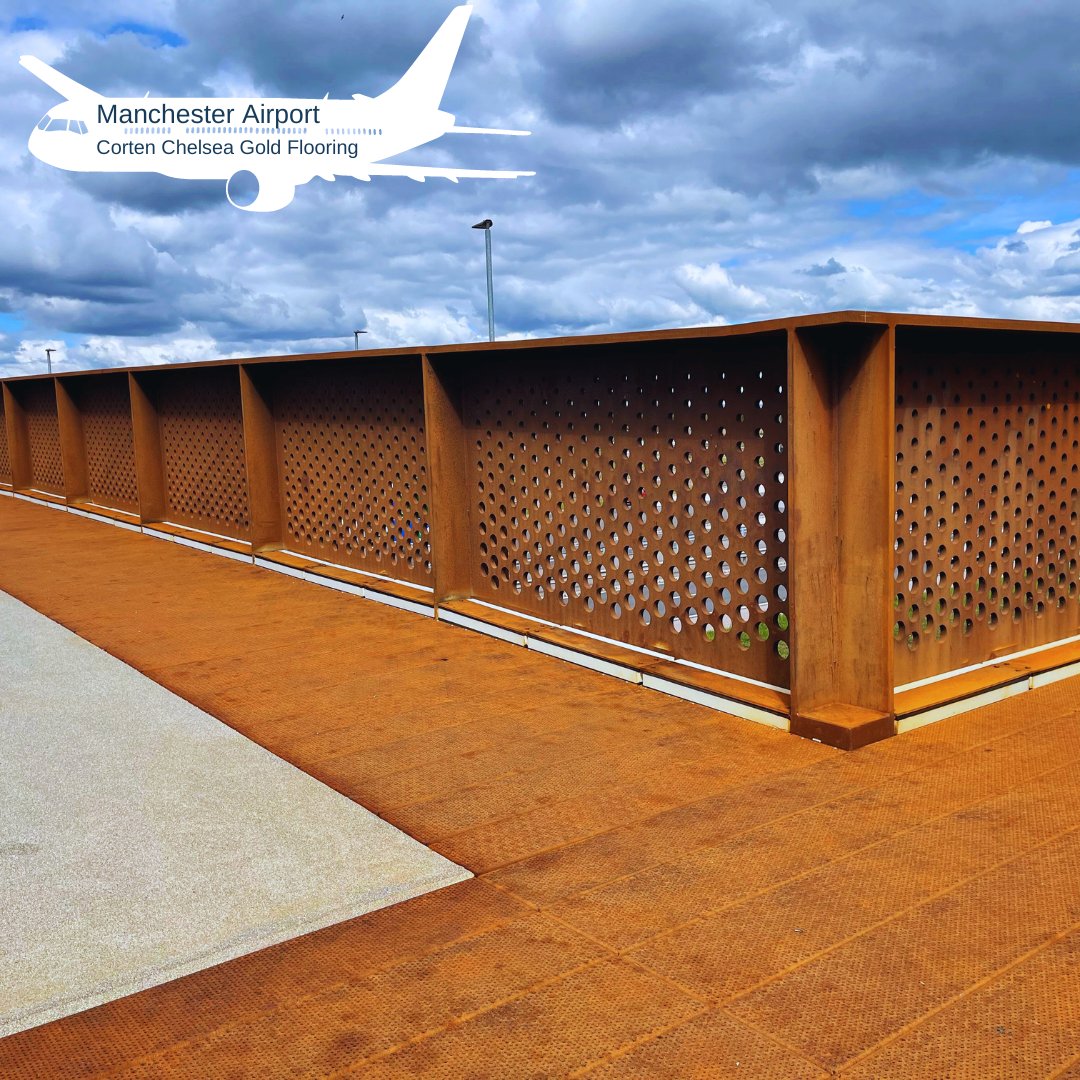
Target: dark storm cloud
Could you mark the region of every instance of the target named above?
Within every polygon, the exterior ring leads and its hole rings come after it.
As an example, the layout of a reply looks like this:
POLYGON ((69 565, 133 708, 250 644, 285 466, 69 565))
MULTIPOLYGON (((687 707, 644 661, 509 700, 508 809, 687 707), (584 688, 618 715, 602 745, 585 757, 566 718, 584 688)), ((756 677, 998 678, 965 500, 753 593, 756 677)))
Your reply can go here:
POLYGON ((838 262, 835 258, 831 257, 824 264, 815 264, 799 272, 811 277, 826 277, 846 273, 848 268, 838 262))
MULTIPOLYGON (((222 4, 198 0, 180 0, 176 6, 176 28, 189 39, 194 60, 209 69, 230 68, 248 73, 263 95, 319 97, 328 92, 334 97, 347 97, 356 92, 373 97, 385 91, 402 75, 441 24, 452 5, 438 0, 419 0, 405 4, 392 0, 347 4, 337 0, 318 0, 300 5, 268 5, 248 0, 222 4)), ((459 65, 466 66, 478 50, 478 20, 475 15, 462 47, 459 65)))
POLYGON ((535 94, 550 120, 609 132, 641 124, 658 167, 687 169, 739 190, 757 191, 816 186, 815 171, 883 162, 918 168, 936 164, 956 167, 993 155, 1027 157, 1067 163, 1080 162, 1080 111, 1075 108, 1080 72, 1076 46, 1080 30, 1080 12, 1072 2, 1048 0, 1037 7, 977 4, 973 2, 839 5, 827 2, 704 5, 683 0, 661 5, 629 6, 601 0, 587 8, 569 2, 545 5, 537 15, 536 53, 542 64, 535 94), (688 130, 697 134, 692 152, 682 140, 688 130))
POLYGON ((224 181, 216 180, 183 181, 154 174, 123 173, 71 174, 69 182, 101 203, 114 203, 155 214, 170 214, 219 206, 224 196, 224 181))
POLYGON ((215 73, 214 68, 205 66, 187 47, 162 47, 158 40, 145 34, 125 30, 107 35, 85 32, 74 38, 62 57, 57 58, 54 65, 68 76, 98 92, 109 95, 141 97, 148 92, 153 96, 212 96, 213 92, 205 78, 215 73))
POLYGON ((767 5, 735 1, 720 5, 693 0, 674 0, 665 4, 627 4, 603 0, 587 7, 569 0, 543 5, 535 19, 535 50, 542 76, 537 88, 539 101, 554 122, 606 127, 649 114, 660 114, 677 124, 689 101, 708 95, 729 95, 759 88, 767 83, 769 69, 785 65, 796 45, 791 26, 774 19, 767 5))
POLYGON ((107 306, 89 305, 65 305, 58 309, 54 302, 30 303, 27 309, 33 318, 42 320, 50 317, 60 323, 63 332, 71 334, 137 336, 162 335, 174 331, 179 325, 171 313, 147 299, 143 303, 129 305, 114 303, 107 306))

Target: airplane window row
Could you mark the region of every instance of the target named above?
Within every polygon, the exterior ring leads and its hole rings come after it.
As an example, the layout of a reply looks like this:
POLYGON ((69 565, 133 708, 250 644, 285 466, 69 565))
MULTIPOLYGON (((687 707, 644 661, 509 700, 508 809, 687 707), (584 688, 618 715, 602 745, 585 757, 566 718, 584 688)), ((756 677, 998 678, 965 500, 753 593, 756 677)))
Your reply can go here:
POLYGON ((305 134, 309 131, 307 127, 272 128, 227 126, 225 127, 188 127, 183 130, 188 134, 257 134, 277 135, 284 134, 305 134))
MULTIPOLYGON (((188 134, 306 134, 309 128, 284 128, 224 127, 188 127, 183 130, 188 134)), ((44 116, 37 126, 39 130, 57 131, 66 130, 82 134, 88 133, 87 125, 82 120, 69 120, 44 116)), ((172 127, 124 127, 124 135, 167 134, 172 132, 172 127)), ((334 134, 383 135, 383 128, 332 128, 327 133, 334 134)))
POLYGON ((56 131, 69 130, 77 133, 84 134, 89 133, 86 124, 80 120, 69 120, 57 118, 52 118, 45 116, 37 125, 40 130, 56 131))

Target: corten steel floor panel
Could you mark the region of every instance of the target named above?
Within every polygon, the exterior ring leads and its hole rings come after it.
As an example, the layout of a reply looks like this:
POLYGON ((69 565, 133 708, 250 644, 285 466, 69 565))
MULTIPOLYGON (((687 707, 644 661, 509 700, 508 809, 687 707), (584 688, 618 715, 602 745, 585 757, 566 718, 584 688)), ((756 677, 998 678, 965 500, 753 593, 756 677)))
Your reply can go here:
POLYGON ((846 755, 453 628, 301 582, 23 503, 0 498, 0 586, 481 875, 459 885, 262 951, 0 1042, 0 1076, 131 1076, 724 1077, 1080 1077, 1080 687, 1065 681, 846 755))

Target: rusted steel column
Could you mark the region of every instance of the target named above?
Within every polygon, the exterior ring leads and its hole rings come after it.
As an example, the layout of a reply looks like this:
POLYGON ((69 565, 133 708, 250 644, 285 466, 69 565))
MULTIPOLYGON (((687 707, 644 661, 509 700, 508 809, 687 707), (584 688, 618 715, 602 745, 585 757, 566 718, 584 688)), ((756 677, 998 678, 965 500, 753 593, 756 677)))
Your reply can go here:
POLYGON ((471 566, 471 505, 465 449, 465 434, 460 393, 446 360, 435 365, 426 354, 422 354, 424 413, 430 488, 430 503, 435 603, 472 596, 471 566))
POLYGON ((14 490, 29 489, 32 485, 32 472, 29 441, 29 432, 25 412, 10 387, 5 382, 3 386, 6 435, 8 442, 12 486, 14 490))
POLYGON ((282 504, 274 420, 271 404, 247 365, 241 364, 239 370, 245 460, 247 475, 252 551, 281 548, 283 542, 282 519, 282 504))
POLYGON ((789 330, 790 489, 792 648, 792 732, 849 750, 894 734, 890 585, 893 481, 894 327, 890 324, 849 324, 789 330))
POLYGON ((63 378, 54 379, 62 461, 64 477, 65 497, 69 503, 79 500, 85 500, 88 496, 88 467, 82 416, 63 378))
POLYGON ((128 373, 139 500, 139 516, 142 524, 164 521, 165 517, 165 483, 159 422, 156 409, 143 381, 144 377, 128 373))

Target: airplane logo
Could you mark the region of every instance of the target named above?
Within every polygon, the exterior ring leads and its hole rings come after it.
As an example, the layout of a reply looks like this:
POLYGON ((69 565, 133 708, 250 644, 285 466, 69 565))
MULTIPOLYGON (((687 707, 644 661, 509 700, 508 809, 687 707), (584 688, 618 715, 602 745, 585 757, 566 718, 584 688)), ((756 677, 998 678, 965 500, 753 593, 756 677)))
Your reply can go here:
POLYGON ((29 136, 30 153, 47 164, 71 171, 152 172, 183 179, 225 179, 227 199, 238 209, 263 213, 282 209, 293 201, 296 188, 317 177, 330 181, 341 175, 367 181, 373 176, 403 176, 421 182, 432 176, 456 182, 462 178, 507 179, 536 175, 532 172, 462 169, 395 164, 386 160, 451 133, 525 136, 531 132, 456 126, 456 117, 439 107, 472 10, 471 5, 456 6, 405 74, 392 88, 374 98, 355 93, 351 99, 159 98, 107 98, 73 80, 33 56, 22 56, 19 63, 67 99, 49 110, 29 136), (259 186, 250 202, 243 199, 245 182, 252 173, 259 186))

